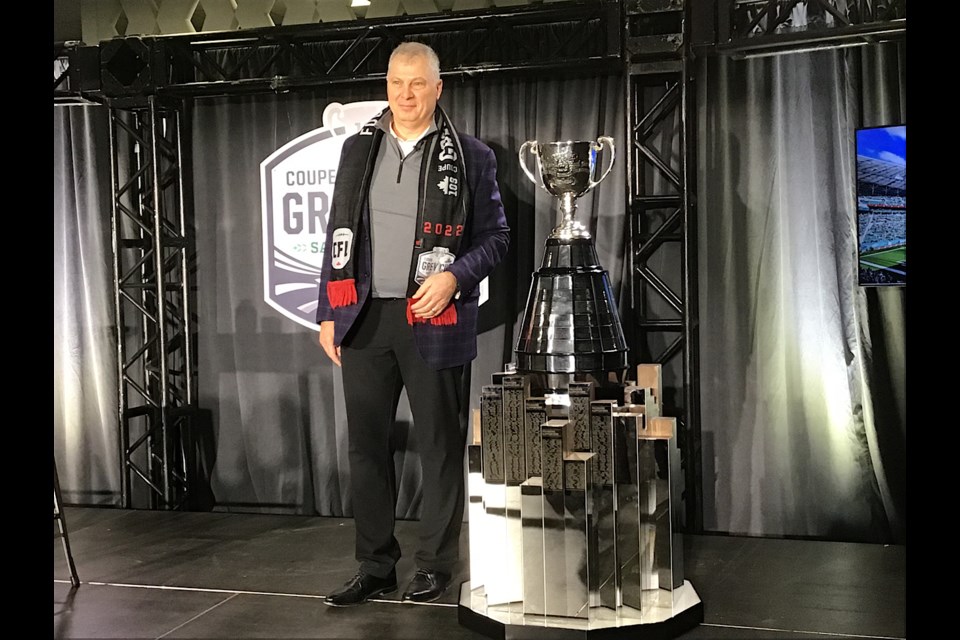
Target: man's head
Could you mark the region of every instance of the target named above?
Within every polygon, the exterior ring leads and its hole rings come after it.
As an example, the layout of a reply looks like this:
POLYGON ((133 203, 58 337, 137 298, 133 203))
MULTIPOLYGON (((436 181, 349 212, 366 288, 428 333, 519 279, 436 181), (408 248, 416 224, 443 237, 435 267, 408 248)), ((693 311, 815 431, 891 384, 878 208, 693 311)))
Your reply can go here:
POLYGON ((395 128, 399 134, 417 134, 426 129, 433 117, 437 102, 442 92, 442 83, 439 70, 439 60, 436 54, 429 46, 414 42, 406 42, 399 45, 391 54, 387 74, 387 97, 393 116, 395 128))

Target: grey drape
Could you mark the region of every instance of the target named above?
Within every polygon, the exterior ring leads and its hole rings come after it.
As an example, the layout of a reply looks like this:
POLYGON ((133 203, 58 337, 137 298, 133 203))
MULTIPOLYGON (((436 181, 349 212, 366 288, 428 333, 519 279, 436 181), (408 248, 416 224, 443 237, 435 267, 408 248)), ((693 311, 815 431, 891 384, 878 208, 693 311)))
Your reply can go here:
POLYGON ((857 287, 854 130, 860 126, 905 122, 903 51, 892 44, 863 50, 838 50, 747 60, 709 59, 700 76, 700 231, 699 238, 704 518, 708 530, 748 534, 822 536, 838 540, 904 541, 904 289, 868 289, 857 287))
POLYGON ((107 140, 107 110, 101 107, 70 106, 54 109, 54 447, 64 501, 68 503, 97 504, 120 504, 120 458, 118 450, 115 324, 113 318, 113 274, 110 233, 110 158, 107 140))

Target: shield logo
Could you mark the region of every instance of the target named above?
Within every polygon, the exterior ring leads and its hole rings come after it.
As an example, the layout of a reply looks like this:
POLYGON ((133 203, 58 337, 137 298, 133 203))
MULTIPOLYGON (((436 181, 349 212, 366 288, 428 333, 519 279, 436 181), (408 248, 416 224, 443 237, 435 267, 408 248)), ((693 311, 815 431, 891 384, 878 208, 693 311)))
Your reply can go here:
POLYGON ((331 103, 323 111, 323 127, 306 133, 280 147, 260 164, 262 223, 262 250, 265 302, 288 318, 307 328, 320 330, 315 321, 319 284, 329 212, 343 142, 388 105, 386 101, 367 101, 345 104, 331 103))

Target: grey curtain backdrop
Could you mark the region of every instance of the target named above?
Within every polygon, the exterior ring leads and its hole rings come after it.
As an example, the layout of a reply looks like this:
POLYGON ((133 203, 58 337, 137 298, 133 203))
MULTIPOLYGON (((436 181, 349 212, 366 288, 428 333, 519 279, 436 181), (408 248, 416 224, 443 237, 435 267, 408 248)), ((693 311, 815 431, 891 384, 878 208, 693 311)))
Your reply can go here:
MULTIPOLYGON (((317 345, 317 334, 287 319, 263 302, 259 163, 284 143, 321 125, 321 114, 327 103, 383 99, 380 82, 368 87, 286 95, 203 100, 193 110, 193 154, 198 252, 200 405, 212 411, 217 448, 211 485, 220 509, 351 515, 344 409, 340 374, 317 345)), ((518 168, 517 151, 524 140, 594 140, 602 134, 625 140, 621 80, 614 77, 558 80, 446 80, 441 103, 460 131, 480 137, 493 148, 498 160, 498 178, 512 234, 511 253, 490 279, 491 300, 481 308, 479 350, 470 378, 472 406, 478 406, 480 386, 513 358, 514 338, 533 272, 539 266, 544 240, 555 223, 555 204, 545 192, 536 190, 518 168)), ((604 183, 581 205, 581 219, 591 221, 600 255, 617 292, 622 282, 625 184, 622 160, 604 183)), ((416 517, 420 502, 416 431, 404 396, 395 430, 399 518, 416 517)))
POLYGON ((54 450, 64 501, 68 503, 116 505, 120 502, 120 458, 118 448, 115 322, 113 318, 113 274, 110 233, 110 154, 106 142, 108 134, 107 112, 105 108, 72 106, 54 108, 54 450))
POLYGON ((821 536, 833 539, 887 542, 905 542, 905 288, 859 288, 856 280, 855 157, 854 134, 856 127, 905 123, 905 52, 902 46, 885 45, 859 50, 846 49, 748 60, 709 59, 699 75, 700 133, 699 235, 704 521, 708 530, 747 534, 821 536))

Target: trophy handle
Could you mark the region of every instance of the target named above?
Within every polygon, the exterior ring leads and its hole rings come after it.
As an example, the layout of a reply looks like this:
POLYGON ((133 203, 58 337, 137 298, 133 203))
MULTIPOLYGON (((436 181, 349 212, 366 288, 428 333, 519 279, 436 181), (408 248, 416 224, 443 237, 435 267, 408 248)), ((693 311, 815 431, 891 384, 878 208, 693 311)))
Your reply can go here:
POLYGON ((535 140, 528 140, 523 143, 520 148, 518 153, 519 163, 521 168, 531 182, 545 190, 547 190, 542 181, 537 179, 532 172, 528 169, 525 157, 525 152, 532 148, 535 148, 539 143, 535 140))
POLYGON ((614 142, 612 138, 608 136, 600 136, 597 140, 599 144, 597 146, 598 149, 602 149, 605 144, 610 148, 610 160, 607 168, 597 181, 590 180, 590 188, 596 187, 599 183, 603 181, 612 168, 615 158, 615 151, 614 142))

